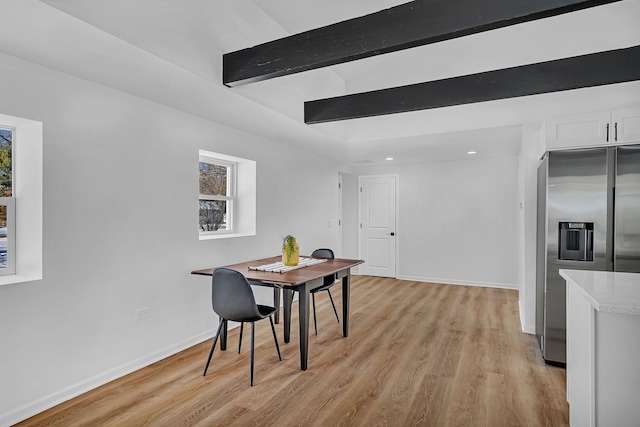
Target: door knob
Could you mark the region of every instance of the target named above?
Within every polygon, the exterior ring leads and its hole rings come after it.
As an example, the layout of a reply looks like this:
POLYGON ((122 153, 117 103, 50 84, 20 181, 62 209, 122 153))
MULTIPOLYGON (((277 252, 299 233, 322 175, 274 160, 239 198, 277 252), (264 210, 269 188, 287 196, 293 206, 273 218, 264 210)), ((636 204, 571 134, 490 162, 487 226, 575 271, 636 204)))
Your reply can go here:
POLYGON ((395 236, 395 233, 393 232, 389 233, 388 234, 388 235, 393 236, 395 236))

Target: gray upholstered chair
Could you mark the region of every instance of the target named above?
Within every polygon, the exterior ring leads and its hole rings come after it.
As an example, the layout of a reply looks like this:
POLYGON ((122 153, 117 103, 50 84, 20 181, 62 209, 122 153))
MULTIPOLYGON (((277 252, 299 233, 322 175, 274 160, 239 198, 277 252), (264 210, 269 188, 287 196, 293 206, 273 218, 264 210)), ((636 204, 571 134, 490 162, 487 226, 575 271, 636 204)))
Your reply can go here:
POLYGON ((282 361, 272 315, 277 310, 273 307, 256 304, 252 290, 249 282, 240 272, 225 268, 219 268, 214 271, 212 281, 212 308, 220 317, 220 323, 213 342, 204 371, 203 376, 206 375, 216 345, 222 328, 227 326, 227 321, 246 322, 251 322, 251 385, 253 385, 254 371, 254 356, 255 322, 262 319, 269 318, 274 339, 279 359, 282 361))

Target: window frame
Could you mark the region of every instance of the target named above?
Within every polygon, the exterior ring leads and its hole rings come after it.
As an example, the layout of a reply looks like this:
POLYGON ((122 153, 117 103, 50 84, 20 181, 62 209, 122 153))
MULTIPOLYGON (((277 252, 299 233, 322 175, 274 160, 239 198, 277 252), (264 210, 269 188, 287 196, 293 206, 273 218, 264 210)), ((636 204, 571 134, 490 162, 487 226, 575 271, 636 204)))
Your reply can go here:
POLYGON ((12 275, 16 275, 16 230, 15 197, 0 197, 0 206, 6 206, 7 214, 7 259, 5 268, 0 268, 0 276, 12 275))
POLYGON ((6 226, 7 230, 7 239, 6 268, 0 268, 0 276, 16 275, 16 221, 15 194, 14 190, 15 184, 15 151, 16 127, 10 126, 0 125, 0 130, 11 131, 11 196, 7 197, 0 195, 0 206, 5 206, 7 211, 7 222, 6 226))
POLYGON ((4 128, 13 129, 12 163, 13 167, 12 175, 13 198, 15 202, 15 274, 0 275, 0 286, 9 285, 42 280, 43 276, 43 123, 39 121, 0 113, 0 125, 4 128))
MULTIPOLYGON (((206 157, 236 164, 235 180, 236 200, 234 204, 233 222, 234 221, 233 232, 210 234, 199 234, 194 228, 194 233, 201 242, 232 238, 255 236, 257 232, 257 161, 246 158, 239 157, 212 151, 205 149, 199 149, 194 161, 202 155, 206 157)), ((199 216, 199 204, 194 203, 194 213, 189 219, 189 223, 192 224, 193 218, 199 216)), ((195 176, 195 166, 193 170, 195 180, 194 185, 198 182, 195 176)))
POLYGON ((238 164, 234 162, 209 155, 199 154, 199 163, 205 163, 216 166, 225 167, 227 170, 227 195, 208 195, 199 193, 198 202, 201 200, 222 201, 226 201, 226 229, 219 230, 204 231, 200 229, 200 225, 198 221, 198 230, 200 236, 212 236, 224 234, 232 234, 236 233, 235 224, 235 216, 237 201, 237 176, 238 164))

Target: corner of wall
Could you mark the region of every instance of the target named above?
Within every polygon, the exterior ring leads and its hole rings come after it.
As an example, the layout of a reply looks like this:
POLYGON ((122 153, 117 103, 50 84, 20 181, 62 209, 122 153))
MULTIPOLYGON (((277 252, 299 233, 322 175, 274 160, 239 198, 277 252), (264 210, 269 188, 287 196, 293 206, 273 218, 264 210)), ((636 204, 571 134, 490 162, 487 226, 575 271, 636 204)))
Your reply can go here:
POLYGON ((522 270, 520 277, 522 281, 520 291, 520 299, 519 304, 522 330, 526 333, 535 333, 536 293, 536 246, 537 190, 537 169, 540 157, 539 152, 540 142, 544 128, 542 121, 524 124, 523 131, 521 153, 521 183, 522 199, 524 204, 522 238, 521 250, 523 251, 524 261, 521 265, 522 270))
POLYGON ((523 333, 531 334, 535 334, 535 324, 528 324, 526 321, 525 311, 524 306, 524 302, 522 298, 519 298, 519 313, 520 317, 521 329, 523 333))

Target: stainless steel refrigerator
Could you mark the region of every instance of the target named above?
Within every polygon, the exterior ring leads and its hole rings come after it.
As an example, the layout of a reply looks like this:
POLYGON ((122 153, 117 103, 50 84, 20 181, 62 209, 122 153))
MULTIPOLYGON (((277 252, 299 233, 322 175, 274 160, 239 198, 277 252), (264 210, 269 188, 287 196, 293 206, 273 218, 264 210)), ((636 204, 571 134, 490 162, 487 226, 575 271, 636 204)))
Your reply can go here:
POLYGON ((548 152, 538 169, 538 187, 536 332, 545 362, 562 365, 566 363, 566 296, 565 281, 559 274, 560 268, 609 271, 640 272, 640 145, 548 152))

